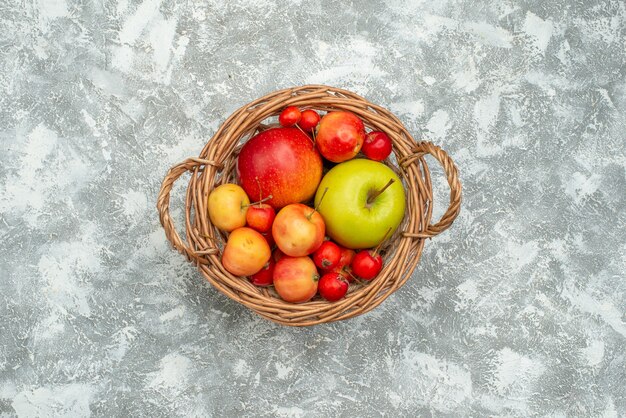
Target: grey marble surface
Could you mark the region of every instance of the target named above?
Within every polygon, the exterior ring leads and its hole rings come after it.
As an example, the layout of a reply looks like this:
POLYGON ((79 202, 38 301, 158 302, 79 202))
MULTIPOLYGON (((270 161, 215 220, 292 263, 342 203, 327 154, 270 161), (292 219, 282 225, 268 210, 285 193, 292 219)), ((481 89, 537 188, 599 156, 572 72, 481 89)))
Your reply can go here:
MULTIPOLYGON (((420 1, 354 2, 155 0, 84 1, 72 0, 3 1, 0 10, 0 414, 4 416, 276 416, 280 417, 357 416, 554 416, 615 417, 626 415, 626 9, 624 1, 420 1), (416 137, 430 139, 448 150, 459 166, 465 192, 462 213, 449 231, 427 243, 421 262, 408 283, 372 313, 345 322, 305 329, 284 328, 262 319, 215 291, 166 241, 155 212, 155 196, 167 168, 198 151, 234 109, 274 89, 320 82, 353 90, 396 113, 416 137)), ((182 184, 175 188, 173 214, 181 220, 182 184)), ((438 176, 435 198, 445 202, 446 183, 438 176)))

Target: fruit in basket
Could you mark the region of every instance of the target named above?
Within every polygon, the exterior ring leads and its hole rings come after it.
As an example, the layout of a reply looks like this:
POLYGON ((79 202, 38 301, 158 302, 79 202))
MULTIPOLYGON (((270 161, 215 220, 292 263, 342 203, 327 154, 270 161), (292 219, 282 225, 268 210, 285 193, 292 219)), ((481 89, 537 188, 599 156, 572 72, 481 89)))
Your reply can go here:
POLYGON ((368 133, 361 149, 361 152, 369 159, 377 161, 382 161, 390 155, 392 150, 392 142, 388 135, 381 131, 373 131, 368 133))
POLYGON ((362 250, 355 255, 351 263, 351 269, 353 273, 361 279, 369 281, 376 277, 383 267, 383 261, 381 256, 377 252, 377 250, 372 251, 366 250, 362 250))
POLYGON ((258 231, 258 232, 265 233, 271 230, 272 223, 275 217, 275 211, 273 207, 264 203, 259 203, 250 205, 246 214, 246 222, 249 227, 258 231))
POLYGON ((272 226, 272 234, 278 248, 285 254, 289 256, 296 257, 309 255, 319 248, 324 240, 325 232, 325 224, 323 219, 319 212, 310 207, 300 203, 295 203, 286 206, 279 211, 272 226))
POLYGON ((299 123, 301 119, 301 113, 299 109, 295 106, 287 106, 279 115, 279 124, 284 127, 291 127, 299 123))
POLYGON ((281 208, 291 203, 296 203, 308 200, 314 195, 322 176, 322 160, 313 143, 309 137, 297 128, 273 128, 262 132, 250 139, 242 148, 237 161, 237 174, 242 187, 253 201, 261 200, 261 194, 272 197, 267 203, 276 209, 281 208))
POLYGON ((344 276, 338 273, 331 272, 323 275, 320 279, 318 285, 318 292, 323 298, 331 302, 339 300, 345 296, 348 290, 349 286, 348 282, 344 276))
POLYGON ((276 264, 273 276, 274 287, 276 291, 283 300, 294 303, 301 303, 310 300, 317 292, 319 276, 315 264, 308 256, 298 257, 283 256, 276 264))
POLYGON ((340 246, 341 254, 341 256, 338 264, 336 267, 340 268, 344 271, 347 271, 356 253, 354 250, 340 246))
POLYGON ((365 159, 355 159, 334 166, 322 179, 315 198, 315 203, 326 224, 326 234, 339 244, 352 249, 373 248, 383 241, 387 234, 391 235, 401 223, 405 212, 405 194, 402 183, 393 170, 382 163, 365 159), (321 204, 319 205, 324 189, 328 189, 321 204))
POLYGON ((238 185, 227 183, 217 187, 209 194, 208 201, 208 210, 211 223, 219 229, 225 231, 229 232, 246 224, 246 216, 250 202, 248 197, 243 188, 238 185))
POLYGON ((249 277, 250 282, 255 285, 260 287, 269 286, 273 284, 273 274, 275 266, 275 261, 271 257, 261 270, 254 274, 249 277))
POLYGON ((354 250, 340 246, 341 256, 339 261, 335 267, 330 269, 323 269, 322 272, 323 274, 332 272, 342 274, 350 283, 355 279, 351 273, 350 263, 351 265, 352 260, 356 253, 354 250))
POLYGON ((345 111, 332 111, 321 118, 316 135, 316 144, 323 157, 332 162, 338 163, 349 160, 356 156, 360 150, 365 139, 365 130, 363 122, 358 116, 351 112, 345 111))
POLYGON ((222 255, 222 264, 227 271, 237 276, 249 276, 254 274, 261 270, 271 257, 271 251, 269 245, 263 236, 258 232, 250 228, 242 227, 232 231, 229 236, 222 255))
POLYGON ((341 257, 341 248, 336 244, 329 240, 325 240, 320 246, 313 254, 313 260, 318 268, 327 270, 331 270, 338 265, 341 257))
POLYGON ((302 130, 303 129, 306 133, 313 131, 317 126, 320 121, 320 116, 316 111, 311 109, 306 110, 302 111, 300 122, 298 124, 302 130))
MULTIPOLYGON (((409 135, 391 135, 404 129, 401 123, 389 112, 363 98, 346 91, 328 86, 306 85, 278 91, 253 100, 236 111, 201 150, 198 158, 188 158, 170 169, 162 182, 157 201, 159 218, 172 245, 194 263, 200 266, 199 272, 215 286, 217 290, 233 298, 235 303, 239 303, 264 317, 286 326, 310 326, 357 316, 374 309, 403 284, 419 261, 413 245, 409 246, 405 236, 402 245, 393 246, 393 258, 383 253, 387 265, 372 284, 352 284, 346 299, 335 302, 327 302, 321 296, 303 304, 294 304, 282 301, 272 287, 268 289, 254 288, 247 277, 234 277, 224 269, 219 259, 211 254, 211 246, 223 251, 225 243, 218 239, 207 247, 201 230, 219 232, 210 222, 207 209, 196 213, 199 208, 204 209, 211 189, 206 187, 228 181, 239 183, 236 171, 237 158, 243 146, 255 132, 270 128, 263 123, 273 123, 262 119, 269 114, 277 115, 282 107, 296 102, 304 108, 313 107, 323 110, 322 115, 337 106, 353 111, 361 117, 368 130, 383 128, 393 139, 393 155, 386 161, 397 174, 406 188, 407 198, 405 220, 399 228, 406 231, 403 235, 414 235, 422 229, 415 221, 433 205, 429 199, 416 199, 417 194, 432 194, 426 165, 420 171, 421 161, 415 160, 420 156, 429 154, 437 157, 450 184, 449 204, 441 221, 430 235, 436 235, 449 227, 459 213, 461 194, 458 169, 443 150, 429 142, 414 143, 409 135), (170 196, 174 182, 190 170, 202 173, 202 184, 192 181, 187 193, 186 218, 196 220, 186 224, 187 230, 177 231, 170 212, 170 196), (396 159, 403 164, 395 168, 396 159), (189 240, 179 240, 187 234, 189 240), (353 286, 359 289, 350 293, 353 286), (412 260, 405 264, 407 257, 412 260)), ((324 160, 324 172, 336 165, 324 160)), ((312 201, 302 201, 306 205, 314 207, 312 201)), ((354 232, 359 233, 367 228, 363 227, 354 232)), ((219 231, 224 238, 228 233, 219 231)), ((268 196, 268 191, 264 190, 263 195, 268 196)), ((395 235, 402 235, 398 229, 395 235)), ((307 135, 314 140, 314 135, 307 135)))

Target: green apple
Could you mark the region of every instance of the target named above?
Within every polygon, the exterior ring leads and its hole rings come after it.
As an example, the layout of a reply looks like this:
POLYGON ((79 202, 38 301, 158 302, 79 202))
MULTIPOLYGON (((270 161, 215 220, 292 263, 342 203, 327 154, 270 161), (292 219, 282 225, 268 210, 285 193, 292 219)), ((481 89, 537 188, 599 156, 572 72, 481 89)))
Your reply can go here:
POLYGON ((335 165, 323 178, 315 195, 315 205, 325 221, 327 235, 339 244, 352 249, 371 248, 376 246, 386 238, 389 238, 401 223, 405 213, 406 200, 403 186, 397 175, 386 164, 366 159, 354 159, 335 165))

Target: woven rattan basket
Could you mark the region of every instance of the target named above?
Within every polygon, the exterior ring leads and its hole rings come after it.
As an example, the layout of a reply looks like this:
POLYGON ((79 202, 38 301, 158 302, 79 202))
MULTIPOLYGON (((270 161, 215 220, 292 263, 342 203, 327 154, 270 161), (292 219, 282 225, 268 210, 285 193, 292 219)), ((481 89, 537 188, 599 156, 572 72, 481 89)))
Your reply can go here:
POLYGON ((418 263, 427 238, 432 238, 448 228, 459 213, 461 198, 461 187, 456 166, 443 150, 429 142, 416 142, 397 117, 386 110, 349 91, 321 85, 309 85, 272 92, 240 108, 229 117, 204 147, 197 158, 190 158, 171 168, 163 181, 157 203, 158 212, 167 237, 174 247, 196 265, 203 276, 217 289, 230 298, 246 306, 267 319, 289 326, 305 326, 351 318, 374 309, 406 282, 418 263), (395 235, 388 240, 384 254, 385 268, 372 282, 352 284, 346 297, 336 302, 328 302, 317 297, 307 303, 295 304, 282 301, 272 288, 255 287, 245 278, 233 276, 222 267, 220 260, 226 236, 211 225, 206 208, 208 195, 216 185, 236 181, 236 159, 242 144, 265 126, 269 117, 276 116, 288 105, 314 109, 323 112, 334 110, 348 110, 358 115, 369 129, 385 131, 393 141, 393 156, 385 162, 401 175, 407 194, 407 205, 405 219, 395 235), (442 166, 450 188, 449 206, 439 222, 431 224, 433 203, 430 173, 424 157, 431 154, 442 166), (185 241, 176 230, 169 209, 170 193, 174 182, 187 171, 191 173, 185 201, 186 227, 185 241))

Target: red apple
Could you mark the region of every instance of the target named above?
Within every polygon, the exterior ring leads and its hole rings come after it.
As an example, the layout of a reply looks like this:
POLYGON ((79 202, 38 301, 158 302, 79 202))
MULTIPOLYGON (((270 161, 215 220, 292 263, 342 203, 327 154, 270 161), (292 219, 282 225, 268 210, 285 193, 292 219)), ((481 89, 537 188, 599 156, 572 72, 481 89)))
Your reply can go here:
POLYGON ((381 161, 387 158, 391 154, 392 148, 392 142, 388 135, 381 131, 372 131, 366 135, 366 138, 361 150, 366 157, 372 160, 381 161))
POLYGON ((247 226, 260 232, 263 233, 270 231, 273 222, 275 217, 275 211, 272 206, 264 203, 260 203, 258 204, 253 204, 249 206, 246 215, 247 226))
POLYGON ((237 161, 237 173, 242 187, 246 192, 252 202, 261 200, 261 190, 264 196, 273 196, 267 203, 276 209, 283 207, 291 203, 301 202, 311 199, 315 193, 322 176, 322 160, 309 137, 297 128, 273 128, 262 132, 250 139, 242 148, 237 161))
POLYGON ((291 127, 295 125, 300 121, 301 117, 301 112, 297 107, 293 106, 289 106, 280 113, 279 118, 279 124, 284 127, 291 127))
POLYGON ((322 156, 332 162, 339 163, 350 159, 357 155, 360 150, 365 139, 365 130, 364 125, 361 119, 353 113, 346 111, 336 111, 326 114, 320 121, 316 137, 316 144, 322 156))
POLYGON ((273 275, 275 267, 275 262, 271 257, 260 271, 250 276, 249 279, 251 283, 257 286, 269 286, 273 284, 273 275))
POLYGON ((222 255, 222 263, 225 269, 234 275, 239 276, 248 276, 257 273, 267 263, 271 256, 271 251, 269 246, 266 241, 260 233, 250 228, 244 227, 236 229, 230 233, 222 255))
POLYGON ((337 301, 345 296, 348 290, 349 285, 347 280, 342 274, 336 273, 326 273, 320 279, 318 285, 318 292, 323 298, 331 302, 337 301))
POLYGON ((341 250, 339 246, 333 242, 328 240, 323 242, 317 250, 313 254, 313 260, 318 268, 322 269, 331 270, 338 265, 341 257, 341 250))
POLYGON ((376 277, 383 267, 383 261, 381 256, 374 251, 374 252, 367 250, 362 250, 355 255, 351 263, 352 272, 357 276, 364 280, 371 280, 376 277))
POLYGON ((298 124, 304 131, 308 133, 315 129, 319 122, 320 122, 320 118, 319 114, 315 111, 311 109, 307 109, 302 112, 300 121, 298 124))
POLYGON ((325 230, 325 224, 320 214, 314 209, 303 204, 295 203, 286 206, 279 211, 274 221, 272 228, 272 234, 277 245, 284 254, 294 257, 305 256, 312 253, 319 248, 324 240, 325 230))
POLYGON ((283 300, 294 303, 301 303, 310 300, 317 292, 319 276, 315 265, 309 257, 293 257, 285 256, 276 263, 273 277, 274 287, 276 291, 283 300))

